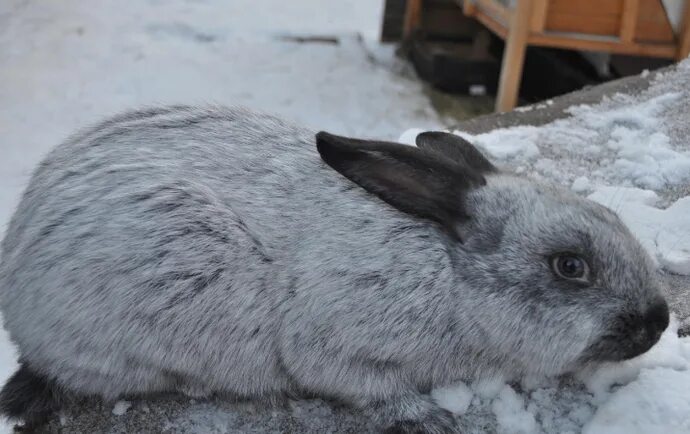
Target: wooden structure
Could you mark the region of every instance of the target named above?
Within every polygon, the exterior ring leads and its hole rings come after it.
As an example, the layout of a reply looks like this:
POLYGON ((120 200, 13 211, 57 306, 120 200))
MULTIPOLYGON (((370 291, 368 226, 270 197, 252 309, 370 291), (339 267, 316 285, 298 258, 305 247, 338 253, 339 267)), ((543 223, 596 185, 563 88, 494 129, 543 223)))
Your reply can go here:
MULTIPOLYGON (((475 18, 494 33, 506 41, 503 58, 496 105, 496 111, 508 111, 516 106, 526 47, 530 45, 559 48, 667 58, 679 60, 688 56, 690 49, 690 0, 686 0, 681 27, 677 33, 673 30, 661 0, 463 0, 462 6, 465 14, 475 18)), ((408 0, 404 24, 404 34, 409 34, 417 25, 424 0, 408 0)))

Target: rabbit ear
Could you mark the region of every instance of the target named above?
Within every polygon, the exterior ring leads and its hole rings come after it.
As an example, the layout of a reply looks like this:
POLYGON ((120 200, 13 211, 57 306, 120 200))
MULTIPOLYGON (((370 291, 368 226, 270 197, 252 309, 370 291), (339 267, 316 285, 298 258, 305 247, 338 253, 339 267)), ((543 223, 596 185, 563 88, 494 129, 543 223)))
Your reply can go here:
POLYGON ((323 132, 316 134, 317 148, 323 160, 336 171, 401 211, 438 222, 457 237, 457 224, 469 218, 463 206, 464 195, 470 189, 486 184, 484 177, 477 171, 436 154, 413 147, 394 143, 361 140, 337 136, 323 132))
POLYGON ((416 143, 419 148, 432 152, 439 153, 461 164, 465 164, 482 173, 489 173, 498 171, 496 167, 472 144, 458 135, 437 131, 429 131, 419 134, 416 138, 416 143))

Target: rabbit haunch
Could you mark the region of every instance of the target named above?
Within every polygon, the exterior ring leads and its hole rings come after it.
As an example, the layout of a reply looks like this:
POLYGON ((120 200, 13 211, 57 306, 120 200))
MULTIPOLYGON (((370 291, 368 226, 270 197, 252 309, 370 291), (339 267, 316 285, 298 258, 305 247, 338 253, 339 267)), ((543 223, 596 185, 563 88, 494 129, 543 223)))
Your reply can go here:
POLYGON ((507 378, 530 374, 557 374, 602 361, 627 359, 648 350, 668 323, 668 311, 659 290, 651 260, 613 212, 572 193, 499 171, 473 146, 455 135, 427 132, 417 137, 417 148, 391 143, 345 138, 295 127, 270 116, 239 109, 175 106, 125 113, 77 134, 51 152, 35 172, 5 235, 0 268, 0 299, 6 327, 20 351, 22 367, 0 393, 0 411, 35 423, 59 406, 60 391, 99 395, 106 399, 160 391, 178 391, 198 395, 217 392, 255 398, 302 392, 335 398, 364 409, 382 423, 406 431, 443 432, 457 429, 451 415, 433 402, 426 392, 457 380, 497 374, 507 378), (564 279, 552 271, 550 258, 564 253, 582 259, 590 269, 587 282, 564 279))

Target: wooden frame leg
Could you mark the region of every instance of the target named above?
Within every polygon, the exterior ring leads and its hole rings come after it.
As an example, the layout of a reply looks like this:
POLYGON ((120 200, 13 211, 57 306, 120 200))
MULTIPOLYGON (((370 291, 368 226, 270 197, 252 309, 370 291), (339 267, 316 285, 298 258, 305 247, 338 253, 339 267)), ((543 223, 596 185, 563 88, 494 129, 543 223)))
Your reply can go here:
POLYGON ((419 26, 420 19, 421 15, 422 4, 422 0, 407 0, 403 28, 403 40, 406 40, 413 31, 413 30, 419 26))
POLYGON ((516 5, 511 15, 508 34, 506 38, 506 42, 503 57, 495 110, 499 112, 512 110, 517 104, 519 89, 522 73, 530 25, 531 0, 517 0, 516 5))

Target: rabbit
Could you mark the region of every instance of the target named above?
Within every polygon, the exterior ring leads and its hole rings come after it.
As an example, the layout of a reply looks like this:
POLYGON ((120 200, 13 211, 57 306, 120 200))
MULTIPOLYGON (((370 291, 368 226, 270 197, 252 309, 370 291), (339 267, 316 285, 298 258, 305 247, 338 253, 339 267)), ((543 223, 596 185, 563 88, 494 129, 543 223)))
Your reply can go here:
POLYGON ((222 394, 251 399, 285 396, 319 396, 354 406, 387 432, 458 433, 459 421, 430 397, 430 390, 458 381, 496 376, 559 375, 604 362, 631 359, 652 347, 669 323, 669 312, 652 260, 614 212, 571 192, 499 169, 470 143, 454 134, 430 131, 418 135, 414 146, 344 137, 294 126, 273 116, 240 108, 169 106, 126 112, 78 133, 53 150, 37 168, 11 220, 1 247, 0 294, 4 325, 20 353, 20 367, 0 392, 1 413, 30 427, 44 423, 69 394, 113 399, 159 392, 179 392, 191 396, 222 394))

